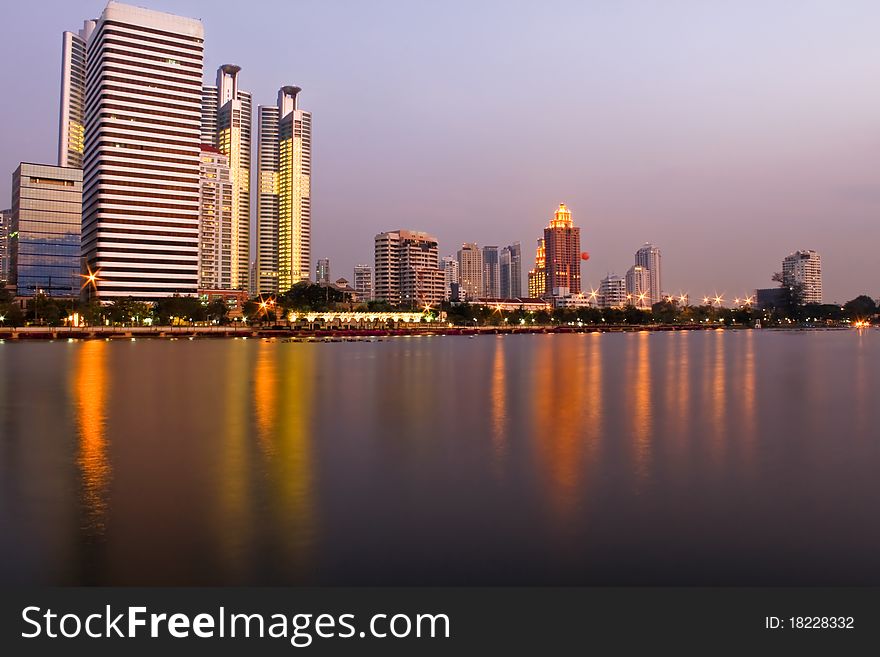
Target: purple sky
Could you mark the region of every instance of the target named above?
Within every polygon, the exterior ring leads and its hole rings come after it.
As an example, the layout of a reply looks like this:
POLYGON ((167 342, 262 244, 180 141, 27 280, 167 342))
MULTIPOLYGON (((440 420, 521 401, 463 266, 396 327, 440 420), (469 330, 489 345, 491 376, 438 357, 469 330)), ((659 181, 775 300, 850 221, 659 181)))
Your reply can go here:
MULTIPOLYGON (((784 255, 798 248, 814 248, 823 255, 826 301, 842 301, 861 293, 880 294, 877 250, 880 237, 880 7, 876 0, 810 0, 521 2, 332 0, 251 1, 145 0, 133 3, 202 19, 206 29, 206 78, 223 62, 242 65, 241 84, 259 104, 273 104, 279 85, 301 85, 301 106, 314 112, 314 258, 331 257, 331 275, 350 277, 355 262, 372 262, 372 235, 400 227, 430 231, 439 237, 442 254, 453 253, 463 241, 502 245, 521 240, 527 267, 532 265, 535 240, 560 200, 570 205, 591 258, 583 270, 586 283, 595 286, 608 270, 623 274, 641 243, 652 240, 663 250, 665 291, 689 291, 693 298, 717 291, 733 297, 770 283, 784 255)), ((0 172, 6 172, 0 202, 7 207, 12 172, 20 160, 55 162, 61 33, 101 13, 104 3, 88 0, 3 3, 0 172)))

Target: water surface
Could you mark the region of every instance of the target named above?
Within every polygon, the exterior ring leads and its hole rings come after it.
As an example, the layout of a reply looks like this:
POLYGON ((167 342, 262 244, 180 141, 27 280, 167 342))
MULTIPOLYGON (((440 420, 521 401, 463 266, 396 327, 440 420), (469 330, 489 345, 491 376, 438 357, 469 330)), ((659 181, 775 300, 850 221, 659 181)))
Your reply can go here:
POLYGON ((779 332, 765 331, 398 338, 376 343, 290 343, 258 340, 102 341, 0 344, 0 581, 4 583, 118 584, 880 584, 880 430, 877 422, 879 333, 850 331, 779 332))

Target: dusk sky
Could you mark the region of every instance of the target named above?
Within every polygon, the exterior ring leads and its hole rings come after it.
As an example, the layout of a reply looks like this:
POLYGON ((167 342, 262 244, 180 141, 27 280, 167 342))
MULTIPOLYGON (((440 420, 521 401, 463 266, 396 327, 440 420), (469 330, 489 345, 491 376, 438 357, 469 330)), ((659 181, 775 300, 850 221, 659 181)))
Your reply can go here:
MULTIPOLYGON (((142 0, 131 4, 203 19, 206 32, 206 80, 212 81, 218 64, 242 65, 240 85, 253 93, 255 104, 274 104, 277 89, 285 84, 301 85, 300 106, 313 112, 313 258, 331 257, 331 276, 350 278, 356 262, 372 263, 374 234, 399 227, 427 231, 439 237, 442 255, 454 253, 465 240, 501 246, 520 240, 526 271, 533 263, 535 242, 559 201, 570 205, 590 259, 582 271, 588 289, 609 272, 624 274, 640 244, 651 240, 663 250, 663 291, 689 291, 693 299, 717 291, 730 298, 767 286, 785 254, 808 247, 822 254, 826 301, 844 301, 860 293, 880 294, 880 3, 875 1, 608 1, 546 2, 323 0, 250 1, 142 0)), ((19 161, 56 163, 61 34, 100 14, 105 4, 97 0, 4 1, 0 114, 0 203, 9 206, 11 175, 19 161)))

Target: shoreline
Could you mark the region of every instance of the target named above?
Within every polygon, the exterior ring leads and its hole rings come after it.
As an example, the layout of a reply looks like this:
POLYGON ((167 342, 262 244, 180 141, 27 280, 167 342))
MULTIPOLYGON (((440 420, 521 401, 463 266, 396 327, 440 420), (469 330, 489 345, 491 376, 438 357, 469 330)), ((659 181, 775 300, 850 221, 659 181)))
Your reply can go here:
POLYGON ((19 341, 117 339, 222 339, 226 338, 275 339, 280 338, 295 342, 375 341, 382 338, 416 336, 536 335, 545 334, 708 331, 726 330, 807 331, 850 330, 850 327, 825 326, 821 327, 771 327, 757 329, 747 326, 687 325, 542 326, 526 327, 455 327, 426 325, 422 327, 362 329, 318 329, 221 326, 159 327, 31 327, 0 329, 0 340, 19 341))

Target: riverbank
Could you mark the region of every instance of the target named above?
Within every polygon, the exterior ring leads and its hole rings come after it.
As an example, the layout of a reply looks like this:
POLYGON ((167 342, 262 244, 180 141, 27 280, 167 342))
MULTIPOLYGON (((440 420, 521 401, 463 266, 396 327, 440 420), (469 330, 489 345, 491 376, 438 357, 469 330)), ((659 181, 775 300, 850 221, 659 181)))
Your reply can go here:
MULTIPOLYGON (((371 340, 385 337, 447 335, 475 336, 480 335, 495 335, 589 333, 666 332, 674 331, 739 330, 751 328, 744 326, 725 327, 717 325, 698 324, 676 325, 656 325, 515 326, 455 327, 426 324, 415 326, 367 329, 313 329, 270 327, 218 326, 92 327, 29 327, 0 329, 0 340, 117 339, 141 339, 250 338, 254 339, 269 338, 289 339, 293 341, 322 341, 371 340)), ((782 328, 781 330, 847 330, 846 327, 827 327, 805 328, 782 328)))

